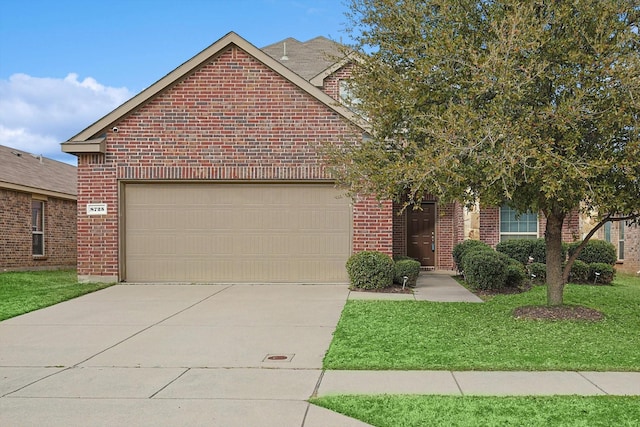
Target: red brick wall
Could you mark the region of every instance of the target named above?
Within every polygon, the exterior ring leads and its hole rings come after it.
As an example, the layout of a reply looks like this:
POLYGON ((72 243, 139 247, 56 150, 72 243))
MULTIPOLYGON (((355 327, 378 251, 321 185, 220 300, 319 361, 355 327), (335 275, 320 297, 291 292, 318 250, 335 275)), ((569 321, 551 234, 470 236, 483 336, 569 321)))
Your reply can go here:
POLYGON ((393 256, 406 256, 407 252, 407 214, 406 210, 402 211, 402 205, 398 203, 393 203, 393 256))
MULTIPOLYGON (((78 199, 78 274, 85 277, 98 276, 110 278, 118 277, 118 181, 123 180, 228 180, 311 181, 332 179, 317 149, 327 142, 338 143, 346 138, 360 138, 362 131, 349 125, 345 119, 314 98, 236 47, 231 47, 117 123, 118 133, 108 131, 106 155, 80 155, 78 162, 78 182, 80 195, 78 199), (108 214, 103 216, 86 216, 86 203, 108 203, 108 214)), ((368 201, 354 204, 354 233, 353 250, 376 249, 392 254, 391 231, 392 217, 390 201, 381 208, 368 201)))
POLYGON ((54 268, 74 268, 76 264, 76 201, 48 197, 45 201, 44 230, 45 248, 45 255, 34 257, 32 253, 32 234, 31 225, 32 194, 0 189, 0 270, 54 268))
POLYGON ((365 250, 373 250, 383 252, 391 256, 393 255, 393 207, 391 201, 385 201, 379 202, 374 197, 357 200, 354 204, 353 213, 353 253, 365 250))

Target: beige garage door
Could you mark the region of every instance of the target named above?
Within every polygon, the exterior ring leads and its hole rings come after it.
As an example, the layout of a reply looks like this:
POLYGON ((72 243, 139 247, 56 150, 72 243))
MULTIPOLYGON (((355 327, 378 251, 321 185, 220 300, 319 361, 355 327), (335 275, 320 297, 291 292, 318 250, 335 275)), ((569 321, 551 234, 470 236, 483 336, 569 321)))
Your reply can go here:
POLYGON ((128 184, 124 186, 124 280, 131 282, 278 283, 347 283, 345 263, 350 253, 351 241, 351 210, 348 198, 338 198, 340 193, 328 184, 128 184))

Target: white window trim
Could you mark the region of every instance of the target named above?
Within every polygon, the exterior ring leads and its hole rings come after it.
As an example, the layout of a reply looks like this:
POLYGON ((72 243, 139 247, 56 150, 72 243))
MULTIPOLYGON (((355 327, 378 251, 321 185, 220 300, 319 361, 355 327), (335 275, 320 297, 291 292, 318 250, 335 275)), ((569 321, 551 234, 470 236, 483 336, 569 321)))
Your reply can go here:
MULTIPOLYGON (((41 219, 40 217, 41 225, 41 231, 34 230, 34 226, 32 221, 31 227, 32 225, 32 257, 41 257, 45 256, 46 251, 45 246, 45 241, 44 237, 45 233, 45 204, 46 204, 44 200, 37 199, 33 198, 32 201, 32 211, 33 209, 33 202, 37 202, 41 204, 41 219), (42 235, 42 253, 38 254, 33 252, 33 235, 42 235)), ((33 222, 33 217, 32 220, 33 222)))

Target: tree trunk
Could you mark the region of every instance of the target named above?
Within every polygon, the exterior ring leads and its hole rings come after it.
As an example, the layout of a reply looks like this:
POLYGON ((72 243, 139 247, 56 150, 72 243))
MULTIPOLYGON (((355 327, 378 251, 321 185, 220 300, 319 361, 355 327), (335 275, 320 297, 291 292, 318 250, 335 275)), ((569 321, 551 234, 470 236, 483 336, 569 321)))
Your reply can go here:
POLYGON ((548 212, 545 235, 546 251, 546 270, 547 292, 547 304, 551 306, 563 305, 563 292, 565 282, 563 278, 562 239, 562 228, 565 215, 560 213, 548 212))

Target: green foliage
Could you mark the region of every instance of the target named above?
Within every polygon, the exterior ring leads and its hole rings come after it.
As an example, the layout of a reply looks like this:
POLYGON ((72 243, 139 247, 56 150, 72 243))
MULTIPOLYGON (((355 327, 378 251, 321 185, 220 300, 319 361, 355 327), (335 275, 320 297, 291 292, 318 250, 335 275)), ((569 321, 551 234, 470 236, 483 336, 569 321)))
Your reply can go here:
POLYGON ((472 251, 483 250, 492 250, 492 248, 487 244, 477 240, 473 240, 469 239, 455 245, 452 251, 453 258, 458 270, 462 271, 464 263, 464 258, 467 253, 472 251))
POLYGON ((611 286, 586 286, 569 284, 565 286, 565 298, 569 304, 590 307, 603 313, 606 320, 594 322, 589 321, 527 320, 513 318, 512 311, 518 307, 545 304, 547 290, 546 286, 535 286, 526 292, 498 295, 480 304, 397 301, 348 301, 335 331, 333 340, 324 360, 324 369, 362 370, 454 370, 539 371, 640 371, 640 335, 637 328, 640 323, 640 277, 618 274, 611 286))
POLYGON ((481 250, 470 251, 463 257, 463 264, 466 282, 471 286, 477 289, 488 290, 493 290, 502 288, 506 282, 507 276, 507 261, 495 251, 491 250, 481 250))
POLYGON ((588 264, 584 262, 576 259, 571 267, 569 278, 569 282, 574 283, 587 283, 589 279, 590 273, 590 269, 588 264))
POLYGON ((509 239, 498 243, 496 247, 496 251, 503 253, 525 265, 527 264, 530 256, 534 256, 534 248, 538 241, 531 239, 509 239))
POLYGON ((637 425, 640 418, 640 399, 636 396, 493 396, 399 395, 330 395, 309 400, 314 404, 362 421, 370 425, 383 427, 398 426, 408 427, 439 426, 474 427, 479 425, 488 426, 512 426, 543 427, 553 426, 574 427, 597 426, 629 426, 637 425))
POLYGON ((613 281, 615 273, 615 269, 610 264, 606 263, 592 263, 588 265, 589 271, 589 279, 592 283, 597 284, 609 284, 613 281))
POLYGON ((419 274, 421 265, 419 261, 409 258, 407 259, 402 259, 394 261, 394 282, 398 284, 403 284, 404 279, 403 278, 404 276, 408 277, 407 286, 414 287, 416 286, 416 281, 419 274))
MULTIPOLYGON (((559 230, 568 214, 582 206, 601 213, 637 214, 640 210, 640 187, 638 113, 640 106, 640 58, 637 3, 617 0, 587 1, 561 2, 406 0, 398 3, 384 0, 351 0, 347 26, 360 60, 356 62, 351 85, 361 113, 367 117, 371 138, 342 141, 326 151, 336 179, 353 194, 375 194, 382 199, 418 201, 428 192, 444 203, 455 199, 469 205, 480 199, 484 204, 498 206, 505 202, 520 212, 541 210, 547 218, 546 233, 554 247, 561 243, 559 230)), ((550 273, 554 299, 553 304, 561 303, 562 278, 550 273)), ((549 260, 550 271, 554 271, 561 259, 549 260)))
MULTIPOLYGON (((614 244, 602 240, 590 239, 578 255, 577 259, 583 261, 588 264, 595 263, 606 263, 613 266, 617 260, 616 250, 614 244)), ((569 247, 569 255, 572 255, 581 243, 581 241, 572 243, 569 247)))
POLYGON ((525 268, 522 263, 517 260, 510 258, 508 261, 505 272, 506 273, 505 284, 506 287, 514 288, 518 288, 524 283, 527 278, 527 274, 525 268))
POLYGON ((86 283, 78 284, 76 270, 62 270, 48 271, 37 271, 13 272, 0 273, 0 320, 6 319, 49 306, 92 292, 105 288, 114 284, 94 283, 86 283))
POLYGON ((546 264, 538 262, 535 262, 527 266, 527 269, 531 282, 537 284, 544 284, 546 281, 546 264))
POLYGON ((390 256, 381 252, 371 251, 362 251, 351 256, 347 261, 346 266, 352 287, 363 289, 378 289, 388 287, 392 285, 394 276, 394 263, 390 256))

